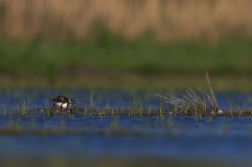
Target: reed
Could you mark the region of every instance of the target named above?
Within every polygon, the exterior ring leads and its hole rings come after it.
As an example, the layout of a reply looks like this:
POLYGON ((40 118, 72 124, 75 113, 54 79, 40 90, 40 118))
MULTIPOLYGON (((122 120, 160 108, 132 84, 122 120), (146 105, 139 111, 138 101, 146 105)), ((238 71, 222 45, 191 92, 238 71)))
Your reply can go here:
POLYGON ((47 116, 50 116, 51 115, 50 108, 52 107, 49 103, 47 96, 46 95, 46 99, 44 101, 45 109, 44 110, 47 116))
POLYGON ((31 100, 25 100, 21 99, 19 95, 16 93, 16 96, 18 100, 18 102, 16 102, 16 109, 18 114, 23 115, 27 114, 28 112, 27 106, 29 105, 30 101, 31 100))
POLYGON ((6 106, 5 105, 1 103, 2 110, 3 114, 3 116, 6 116, 7 114, 6 106))
POLYGON ((230 0, 204 0, 200 1, 196 0, 146 0, 142 1, 138 0, 134 1, 124 0, 72 0, 71 2, 64 0, 0 0, 0 36, 9 39, 32 39, 39 36, 60 39, 75 39, 84 40, 90 37, 90 34, 94 33, 94 26, 99 22, 115 34, 118 34, 129 39, 134 39, 146 32, 151 32, 160 40, 206 39, 215 42, 226 37, 252 37, 252 1, 248 0, 233 0, 231 3, 230 0))
POLYGON ((201 116, 202 113, 207 114, 222 114, 223 112, 219 107, 218 103, 217 101, 208 76, 208 75, 207 71, 206 74, 205 78, 209 87, 209 91, 210 93, 205 92, 198 88, 198 91, 202 94, 198 95, 194 90, 190 89, 184 94, 183 94, 181 98, 180 97, 176 97, 166 92, 166 96, 163 96, 157 95, 162 98, 169 104, 175 107, 174 111, 176 115, 176 111, 178 107, 179 108, 181 113, 185 113, 186 114, 189 112, 195 116, 201 116))

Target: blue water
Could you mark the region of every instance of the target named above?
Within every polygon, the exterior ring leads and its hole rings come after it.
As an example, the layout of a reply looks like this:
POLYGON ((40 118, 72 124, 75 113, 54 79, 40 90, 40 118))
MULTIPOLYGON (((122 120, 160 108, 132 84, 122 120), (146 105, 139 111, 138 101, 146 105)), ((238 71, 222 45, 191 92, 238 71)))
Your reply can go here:
MULTIPOLYGON (((3 129, 9 128, 27 130, 38 130, 42 129, 76 131, 81 132, 75 134, 67 133, 62 135, 56 134, 46 135, 36 134, 10 135, 0 135, 0 157, 13 157, 17 156, 30 157, 49 157, 53 155, 59 155, 64 157, 87 156, 92 158, 113 157, 127 158, 146 157, 153 157, 183 160, 201 159, 210 160, 217 160, 231 162, 244 162, 252 164, 250 156, 252 153, 252 117, 215 117, 211 118, 207 117, 198 118, 183 116, 145 116, 109 115, 105 116, 91 115, 58 115, 48 116, 44 113, 23 115, 14 114, 0 115, 0 128, 3 129), (117 130, 124 132, 118 135, 109 132, 117 130)), ((17 93, 20 99, 25 101, 29 109, 45 108, 45 100, 51 103, 51 99, 58 95, 67 95, 75 100, 78 107, 86 107, 88 110, 90 106, 90 97, 93 93, 93 98, 94 108, 115 108, 126 109, 132 106, 133 108, 140 101, 144 108, 158 109, 160 105, 160 99, 153 94, 157 92, 146 92, 142 91, 130 93, 125 91, 87 91, 83 90, 66 92, 46 90, 40 91, 24 90, 13 92, 0 91, 0 95, 2 104, 0 109, 15 110, 19 100, 16 94, 17 93)), ((250 108, 249 104, 243 104, 248 101, 249 94, 237 93, 216 93, 217 99, 221 108, 225 110, 229 109, 231 100, 235 108, 250 108)), ((162 104, 163 108, 169 107, 166 103, 162 104)))
MULTIPOLYGON (((91 90, 65 91, 44 90, 19 90, 15 91, 0 91, 0 110, 7 109, 16 109, 16 105, 20 103, 19 99, 26 103, 26 107, 29 109, 45 108, 45 103, 49 103, 51 106, 51 100, 59 95, 65 95, 70 97, 74 99, 76 103, 76 106, 89 109, 90 107, 90 100, 92 96, 94 108, 98 109, 105 108, 115 108, 126 109, 130 107, 134 107, 135 105, 139 105, 139 101, 141 102, 142 108, 146 108, 155 109, 159 108, 161 102, 159 97, 154 94, 165 95, 166 91, 131 91, 133 92, 125 91, 119 91, 91 90)), ((248 93, 238 93, 240 92, 224 93, 218 92, 215 94, 220 107, 220 108, 224 110, 228 110, 231 105, 233 109, 250 109, 252 106, 252 94, 248 93)), ((165 109, 170 106, 162 101, 162 105, 165 109)), ((186 92, 180 92, 174 95, 179 97, 186 92)))

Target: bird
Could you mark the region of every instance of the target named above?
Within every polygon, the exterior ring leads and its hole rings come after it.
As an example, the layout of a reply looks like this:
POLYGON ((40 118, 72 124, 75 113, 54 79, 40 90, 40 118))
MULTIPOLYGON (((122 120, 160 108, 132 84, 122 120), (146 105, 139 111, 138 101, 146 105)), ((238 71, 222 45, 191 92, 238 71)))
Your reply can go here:
POLYGON ((62 109, 66 109, 71 106, 76 107, 74 106, 75 102, 74 100, 65 96, 57 96, 57 97, 53 99, 53 107, 57 108, 58 110, 58 108, 62 109))

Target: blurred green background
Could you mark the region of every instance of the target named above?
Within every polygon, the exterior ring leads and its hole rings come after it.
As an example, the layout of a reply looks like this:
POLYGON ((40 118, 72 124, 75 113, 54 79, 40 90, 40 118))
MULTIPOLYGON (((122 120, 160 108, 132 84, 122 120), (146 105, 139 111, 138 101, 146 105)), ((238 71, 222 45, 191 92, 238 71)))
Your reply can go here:
POLYGON ((57 0, 40 0, 36 1, 28 0, 0 0, 0 88, 89 88, 132 89, 157 89, 180 90, 198 86, 202 88, 208 87, 203 78, 207 70, 214 88, 221 91, 238 90, 247 91, 252 90, 252 80, 251 76, 252 70, 252 21, 250 17, 252 13, 251 1, 247 0, 241 1, 236 0, 231 3, 227 0, 214 1, 210 0, 206 1, 189 0, 185 1, 160 0, 132 1, 123 0, 119 1, 112 0, 104 1, 73 0, 71 3, 57 0), (236 14, 229 11, 236 7, 236 14))

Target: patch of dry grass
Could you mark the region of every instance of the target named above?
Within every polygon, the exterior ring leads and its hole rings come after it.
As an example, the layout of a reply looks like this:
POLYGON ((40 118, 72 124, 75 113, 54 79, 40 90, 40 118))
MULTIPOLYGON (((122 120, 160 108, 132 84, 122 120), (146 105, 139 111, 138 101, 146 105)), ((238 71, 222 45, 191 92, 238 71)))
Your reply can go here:
POLYGON ((123 36, 129 39, 133 39, 149 30, 160 40, 164 40, 205 39, 212 42, 217 42, 221 39, 227 37, 252 37, 252 1, 248 0, 190 0, 94 0, 74 0, 70 1, 64 0, 0 0, 0 36, 5 38, 12 39, 20 38, 31 39, 39 35, 52 38, 61 39, 65 39, 74 38, 84 40, 90 37, 94 30, 94 26, 98 21, 102 23, 112 32, 123 36))
POLYGON ((195 114, 201 113, 216 114, 223 114, 223 111, 220 109, 210 82, 207 72, 205 78, 207 83, 209 87, 209 93, 205 92, 205 91, 198 88, 199 92, 201 92, 201 95, 199 95, 194 91, 191 89, 190 89, 184 94, 183 94, 181 98, 176 97, 168 93, 167 92, 166 96, 163 96, 157 95, 163 98, 169 104, 175 107, 176 108, 178 108, 183 111, 181 112, 187 113, 188 111, 195 114))

